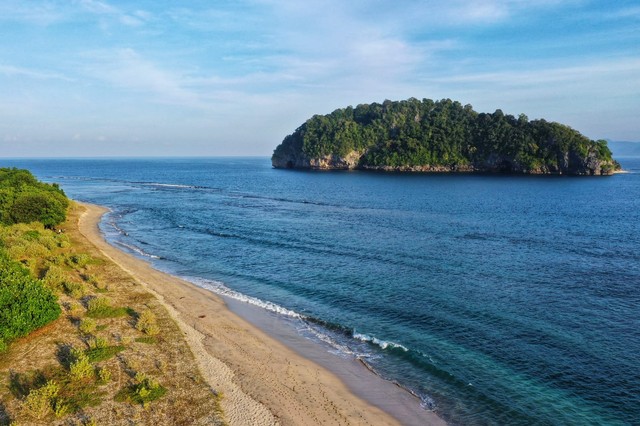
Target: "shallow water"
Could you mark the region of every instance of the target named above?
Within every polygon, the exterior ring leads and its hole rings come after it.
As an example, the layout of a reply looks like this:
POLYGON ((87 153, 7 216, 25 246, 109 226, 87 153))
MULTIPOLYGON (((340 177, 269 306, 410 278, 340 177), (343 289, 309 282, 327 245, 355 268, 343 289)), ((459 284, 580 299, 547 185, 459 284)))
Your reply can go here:
POLYGON ((599 178, 481 175, 413 175, 348 172, 304 172, 273 170, 267 158, 220 159, 122 160, 3 160, 1 164, 29 168, 41 179, 59 182, 71 197, 112 208, 102 227, 110 242, 149 260, 158 268, 183 276, 228 296, 304 320, 301 335, 328 342, 339 356, 359 356, 383 376, 402 384, 423 398, 423 404, 455 424, 635 424, 640 414, 640 159, 622 158, 620 163, 632 173, 599 178))

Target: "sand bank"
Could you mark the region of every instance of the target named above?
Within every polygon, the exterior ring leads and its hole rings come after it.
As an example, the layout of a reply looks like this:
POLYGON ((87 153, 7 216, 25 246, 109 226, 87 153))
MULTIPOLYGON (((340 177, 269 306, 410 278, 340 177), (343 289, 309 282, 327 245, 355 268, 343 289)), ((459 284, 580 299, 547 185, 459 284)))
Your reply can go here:
MULTIPOLYGON (((401 421, 353 393, 335 374, 301 355, 230 311, 222 300, 211 292, 178 278, 154 269, 147 263, 117 249, 106 242, 98 228, 99 220, 107 210, 98 206, 83 204, 87 210, 79 219, 79 231, 105 255, 156 296, 167 309, 185 335, 198 363, 203 377, 214 390, 224 394, 222 405, 229 424, 234 425, 389 425, 403 424, 444 425, 443 421, 433 413, 422 410, 397 416, 401 421)), ((378 380, 390 389, 395 386, 363 370, 364 381, 378 380)))

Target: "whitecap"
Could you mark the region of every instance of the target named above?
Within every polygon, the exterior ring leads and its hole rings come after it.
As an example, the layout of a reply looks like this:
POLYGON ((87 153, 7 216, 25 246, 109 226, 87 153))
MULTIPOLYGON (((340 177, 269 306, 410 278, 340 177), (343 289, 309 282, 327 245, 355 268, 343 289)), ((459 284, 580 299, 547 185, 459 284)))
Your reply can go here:
POLYGON ((400 344, 395 342, 382 340, 375 337, 364 334, 358 333, 354 331, 353 334, 353 338, 361 341, 370 343, 374 344, 378 346, 382 349, 392 348, 396 348, 401 349, 406 352, 408 351, 408 348, 400 344))

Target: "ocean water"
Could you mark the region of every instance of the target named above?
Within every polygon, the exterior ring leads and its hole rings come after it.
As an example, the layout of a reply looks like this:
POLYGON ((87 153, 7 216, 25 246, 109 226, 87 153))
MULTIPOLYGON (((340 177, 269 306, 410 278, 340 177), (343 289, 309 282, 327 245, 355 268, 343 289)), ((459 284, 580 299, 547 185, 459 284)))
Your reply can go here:
POLYGON ((272 169, 267 158, 215 158, 209 159, 55 160, 0 160, 0 166, 26 167, 45 181, 58 182, 72 198, 108 206, 112 211, 100 226, 111 243, 144 258, 158 268, 189 279, 212 290, 297 320, 303 336, 328 342, 336 356, 360 357, 383 377, 395 381, 421 397, 424 409, 433 409, 452 424, 548 425, 569 424, 629 425, 640 423, 640 158, 620 158, 622 165, 631 173, 592 178, 488 175, 439 175, 350 172, 308 172, 272 169))

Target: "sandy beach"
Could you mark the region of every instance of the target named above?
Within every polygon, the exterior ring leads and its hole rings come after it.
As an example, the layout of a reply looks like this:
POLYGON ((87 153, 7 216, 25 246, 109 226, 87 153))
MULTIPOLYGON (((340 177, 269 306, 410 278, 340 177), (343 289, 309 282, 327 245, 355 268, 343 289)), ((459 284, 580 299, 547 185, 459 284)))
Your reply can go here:
MULTIPOLYGON (((229 310, 223 300, 212 293, 181 279, 154 269, 147 263, 117 249, 106 242, 98 227, 101 217, 108 210, 98 206, 83 204, 86 209, 79 219, 79 231, 106 256, 124 270, 160 300, 183 332, 198 362, 202 375, 212 389, 223 394, 222 407, 230 425, 313 425, 317 424, 338 425, 389 425, 402 424, 445 425, 443 421, 434 413, 419 409, 417 399, 415 411, 393 416, 358 396, 331 371, 302 356, 229 310)), ((391 398, 406 392, 366 371, 362 369, 365 381, 377 380, 382 389, 389 389, 391 398)))

